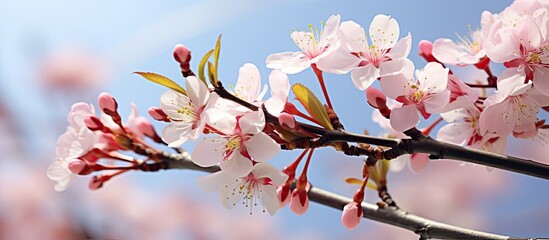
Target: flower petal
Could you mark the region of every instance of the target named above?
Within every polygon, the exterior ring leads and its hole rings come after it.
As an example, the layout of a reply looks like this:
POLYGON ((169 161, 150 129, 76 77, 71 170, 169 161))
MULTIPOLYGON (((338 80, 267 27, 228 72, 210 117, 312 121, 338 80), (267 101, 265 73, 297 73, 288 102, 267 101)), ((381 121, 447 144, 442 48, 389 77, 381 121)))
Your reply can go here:
POLYGON ((197 179, 197 183, 198 187, 204 191, 212 192, 217 191, 218 191, 220 187, 220 184, 224 183, 223 181, 225 177, 224 176, 225 174, 221 171, 220 171, 204 176, 198 177, 197 179))
POLYGON ((533 84, 536 89, 541 93, 544 95, 549 96, 549 68, 545 67, 535 67, 534 70, 533 84))
POLYGON ((428 62, 422 70, 417 73, 417 79, 420 85, 419 88, 425 92, 437 93, 446 90, 448 82, 448 77, 449 69, 445 68, 440 64, 435 62, 428 62))
POLYGON ((397 131, 402 132, 407 130, 417 125, 419 119, 418 112, 415 105, 411 104, 412 105, 405 105, 399 108, 396 108, 391 111, 390 118, 391 126, 397 131))
POLYGON ((279 145, 270 137, 266 133, 260 132, 253 136, 247 141, 244 143, 248 152, 254 161, 261 162, 272 159, 281 150, 279 145))
POLYGON ((463 145, 467 143, 473 133, 474 129, 472 128, 470 124, 464 123, 449 123, 441 128, 438 133, 436 139, 442 141, 459 145, 463 145))
POLYGON ((276 187, 271 185, 264 185, 259 187, 260 191, 259 195, 261 202, 265 208, 268 213, 272 216, 275 214, 278 209, 280 205, 277 194, 276 187))
POLYGON ((258 68, 254 64, 246 63, 239 70, 239 75, 238 80, 234 88, 235 94, 240 98, 248 102, 254 102, 261 91, 261 79, 260 74, 258 68))
POLYGON ((388 16, 382 14, 378 14, 373 19, 369 29, 369 34, 371 41, 372 39, 371 45, 375 46, 380 49, 385 49, 392 48, 398 40, 400 32, 399 26, 396 20, 388 16))
POLYGON ((342 43, 342 47, 349 52, 357 52, 355 53, 366 52, 368 49, 368 44, 365 31, 362 26, 353 21, 346 21, 341 23, 340 30, 340 34, 342 43))
POLYGON ((345 74, 354 68, 357 67, 362 60, 341 47, 339 47, 332 51, 331 51, 321 58, 319 58, 316 64, 320 70, 336 74, 345 74))
POLYGON ((197 77, 193 76, 188 76, 185 81, 187 93, 187 95, 190 99, 193 105, 197 108, 199 108, 205 105, 208 101, 210 92, 209 91, 208 87, 200 80, 197 77))
POLYGON ((442 110, 443 110, 446 105, 448 105, 450 98, 450 91, 446 89, 444 91, 437 93, 431 95, 431 98, 428 99, 423 101, 425 107, 425 111, 428 113, 438 113, 442 110))
POLYGON ((243 177, 247 175, 252 171, 253 165, 252 161, 249 159, 245 157, 238 151, 235 151, 228 159, 221 162, 220 164, 220 168, 227 174, 236 177, 243 177))
POLYGON ((408 33, 407 36, 399 40, 391 49, 387 54, 390 58, 394 60, 394 59, 405 58, 408 56, 411 49, 412 42, 412 38, 410 33, 408 33))
POLYGON ((191 158, 194 163, 202 167, 207 167, 215 165, 222 161, 223 161, 223 152, 225 149, 226 140, 222 138, 205 138, 197 144, 192 153, 191 158))
POLYGON ((290 74, 294 74, 302 71, 307 68, 311 65, 310 59, 301 52, 284 52, 282 53, 278 53, 269 55, 266 60, 267 68, 275 69, 279 69, 285 73, 290 74))
POLYGON ((357 89, 361 90, 361 91, 366 89, 367 88, 380 76, 379 71, 374 65, 370 64, 363 67, 358 67, 353 70, 351 76, 352 74, 352 79, 353 83, 357 89))
POLYGON ((172 123, 165 127, 162 133, 162 137, 163 141, 169 144, 168 146, 173 147, 178 147, 180 146, 187 141, 190 135, 190 133, 192 129, 192 125, 184 123, 178 123, 172 123))
POLYGON ((262 110, 257 110, 259 111, 255 111, 249 112, 243 115, 239 120, 239 124, 242 134, 254 134, 258 133, 262 131, 265 125, 265 118, 264 114, 262 110))

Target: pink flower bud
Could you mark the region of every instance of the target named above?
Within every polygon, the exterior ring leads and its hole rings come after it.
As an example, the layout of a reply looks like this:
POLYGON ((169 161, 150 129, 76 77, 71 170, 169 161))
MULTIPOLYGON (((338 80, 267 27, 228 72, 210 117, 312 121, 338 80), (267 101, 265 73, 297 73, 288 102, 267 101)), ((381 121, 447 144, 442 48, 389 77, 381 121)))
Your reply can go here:
POLYGON ((423 57, 426 61, 431 62, 439 62, 432 54, 433 45, 430 41, 424 40, 423 40, 419 42, 418 47, 419 51, 419 55, 423 57))
POLYGON ((102 187, 105 182, 109 180, 112 176, 113 175, 107 175, 103 174, 105 175, 100 175, 94 176, 91 178, 88 186, 90 190, 96 190, 102 187))
POLYGON ((281 126, 291 130, 296 128, 297 125, 294 117, 287 113, 283 112, 281 113, 280 114, 278 118, 279 122, 279 123, 281 126))
POLYGON ((94 176, 91 178, 88 186, 90 190, 96 190, 102 187, 104 182, 103 177, 103 175, 97 175, 99 176, 94 176))
POLYGON ((84 122, 89 129, 93 131, 101 130, 105 127, 104 126, 100 119, 95 116, 89 116, 84 119, 84 122))
POLYGON ((145 118, 141 116, 135 119, 135 123, 137 130, 143 134, 144 135, 152 139, 157 138, 158 136, 155 131, 154 128, 150 122, 145 118))
POLYGON ((360 222, 363 216, 363 211, 361 207, 360 207, 358 203, 353 201, 353 202, 347 204, 344 208, 342 213, 341 220, 343 225, 346 229, 351 230, 356 228, 360 222))
POLYGON ((287 184, 283 184, 278 187, 277 190, 278 199, 280 203, 280 208, 282 208, 284 207, 289 203, 290 199, 290 186, 287 184))
POLYGON ((369 87, 366 91, 366 95, 367 101, 372 107, 379 109, 383 109, 387 108, 386 101, 387 103, 386 96, 382 91, 381 91, 373 87, 369 87))
POLYGON ((152 107, 148 109, 148 114, 154 119, 158 121, 170 122, 170 121, 166 113, 164 113, 162 109, 157 107, 152 107))
POLYGON ((175 59, 180 65, 182 71, 188 71, 189 69, 189 65, 191 58, 191 53, 189 49, 185 46, 182 44, 177 44, 173 50, 173 54, 175 59))
POLYGON ((101 110, 107 114, 107 115, 111 115, 117 112, 117 103, 113 96, 105 92, 103 92, 99 95, 98 100, 98 102, 101 110))
POLYGON ((87 165, 84 161, 77 159, 76 159, 69 162, 68 167, 71 172, 75 174, 81 174, 86 167, 87 165))
POLYGON ((295 188, 291 195, 290 202, 290 207, 293 212, 299 215, 303 215, 308 209, 309 205, 309 201, 307 193, 305 189, 295 188))

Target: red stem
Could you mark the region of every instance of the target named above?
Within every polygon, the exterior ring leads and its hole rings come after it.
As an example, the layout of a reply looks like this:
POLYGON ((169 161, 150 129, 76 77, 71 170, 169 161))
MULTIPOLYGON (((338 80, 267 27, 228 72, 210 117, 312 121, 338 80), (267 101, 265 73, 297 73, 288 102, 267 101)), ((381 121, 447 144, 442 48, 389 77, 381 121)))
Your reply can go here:
POLYGON ((328 95, 324 81, 322 72, 321 70, 317 68, 316 64, 312 64, 311 66, 314 72, 318 79, 322 89, 323 93, 328 105, 332 110, 333 108, 330 99, 328 95))

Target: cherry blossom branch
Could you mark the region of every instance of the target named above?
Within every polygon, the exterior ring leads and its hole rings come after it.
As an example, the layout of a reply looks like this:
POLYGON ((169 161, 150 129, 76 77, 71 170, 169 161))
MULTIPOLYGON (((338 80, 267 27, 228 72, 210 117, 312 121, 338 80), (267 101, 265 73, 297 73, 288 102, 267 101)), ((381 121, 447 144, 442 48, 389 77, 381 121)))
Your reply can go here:
MULTIPOLYGON (((405 154, 420 153, 424 153, 431 154, 430 159, 450 159, 473 163, 519 173, 541 178, 549 180, 549 165, 542 164, 534 161, 511 156, 497 154, 464 147, 439 141, 423 135, 420 131, 414 128, 404 132, 413 139, 395 139, 376 137, 352 133, 341 130, 330 130, 299 122, 297 122, 301 128, 310 132, 320 135, 320 139, 315 143, 319 146, 324 146, 328 144, 340 142, 350 142, 371 144, 381 146, 392 147, 383 153, 383 158, 389 160, 405 154)), ((221 97, 235 102, 252 110, 257 111, 258 107, 239 98, 228 92, 219 81, 219 85, 213 90, 221 97)), ((265 111, 266 121, 275 124, 279 124, 277 118, 265 111)), ((372 151, 364 151, 358 152, 354 151, 352 155, 367 155, 371 157, 372 151)))
MULTIPOLYGON (((364 213, 363 217, 371 220, 388 224, 412 231, 420 236, 420 239, 427 239, 431 238, 444 239, 480 239, 503 240, 511 240, 528 239, 526 238, 516 238, 472 230, 438 222, 421 217, 407 212, 399 208, 391 207, 380 208, 375 205, 362 202, 362 206, 361 204, 364 213)), ((196 170, 211 173, 221 170, 218 166, 204 168, 197 165, 192 162, 188 153, 178 154, 164 153, 160 156, 164 163, 164 169, 185 169, 196 170)), ((342 210, 346 204, 353 201, 352 199, 312 186, 308 192, 309 200, 317 203, 323 205, 337 209, 342 210)))

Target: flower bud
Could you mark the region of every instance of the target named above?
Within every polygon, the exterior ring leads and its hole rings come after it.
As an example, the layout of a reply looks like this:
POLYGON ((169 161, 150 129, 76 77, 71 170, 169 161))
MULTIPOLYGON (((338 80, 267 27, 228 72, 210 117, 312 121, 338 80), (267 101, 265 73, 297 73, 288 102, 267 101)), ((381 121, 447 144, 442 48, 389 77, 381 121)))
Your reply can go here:
POLYGON ((69 162, 68 167, 68 168, 72 173, 80 175, 87 166, 87 165, 84 161, 77 159, 76 159, 69 162))
POLYGON ((297 125, 294 117, 287 113, 284 112, 280 113, 280 114, 278 118, 279 122, 279 123, 281 126, 290 130, 294 130, 295 129, 297 125))
POLYGON ((191 53, 189 49, 185 46, 182 44, 177 44, 174 49, 173 52, 174 58, 180 65, 182 71, 189 71, 190 67, 189 62, 190 64, 191 57, 191 53))
POLYGON ((308 192, 304 189, 303 189, 298 188, 294 189, 291 195, 290 202, 290 207, 293 212, 299 215, 303 215, 308 209, 309 205, 309 201, 307 193, 308 192))
POLYGON ((373 87, 370 87, 366 89, 366 96, 368 104, 377 109, 383 109, 387 108, 386 102, 387 104, 386 96, 383 92, 373 87))
POLYGON ((84 119, 84 122, 89 129, 93 131, 101 130, 105 127, 104 126, 100 119, 95 116, 91 115, 93 116, 89 116, 84 119))
POLYGON ((351 230, 356 228, 360 222, 363 216, 363 211, 361 207, 360 207, 358 203, 353 201, 353 202, 348 203, 344 208, 342 213, 341 220, 343 225, 346 229, 351 230))
POLYGON ((148 109, 148 114, 154 119, 158 121, 170 122, 170 121, 167 115, 161 108, 157 107, 152 107, 148 109))
POLYGON ((137 130, 145 136, 150 138, 154 140, 156 142, 160 142, 162 141, 154 129, 154 128, 150 122, 145 118, 141 116, 140 116, 135 119, 135 123, 137 130))
POLYGON ((289 203, 290 199, 290 186, 287 184, 283 184, 278 187, 277 190, 278 199, 280 204, 280 208, 282 208, 286 206, 289 203))
POLYGON ((419 42, 418 47, 419 51, 419 55, 423 57, 426 61, 431 62, 440 62, 433 56, 432 52, 433 48, 433 44, 429 41, 425 40, 423 40, 419 42))
POLYGON ((110 175, 96 175, 91 178, 89 183, 88 186, 90 190, 96 190, 102 187, 105 182, 109 180, 112 176, 110 175))
POLYGON ((117 108, 118 106, 116 101, 113 96, 105 92, 103 92, 99 95, 98 100, 98 102, 101 109, 104 113, 108 115, 112 115, 117 112, 117 108))

